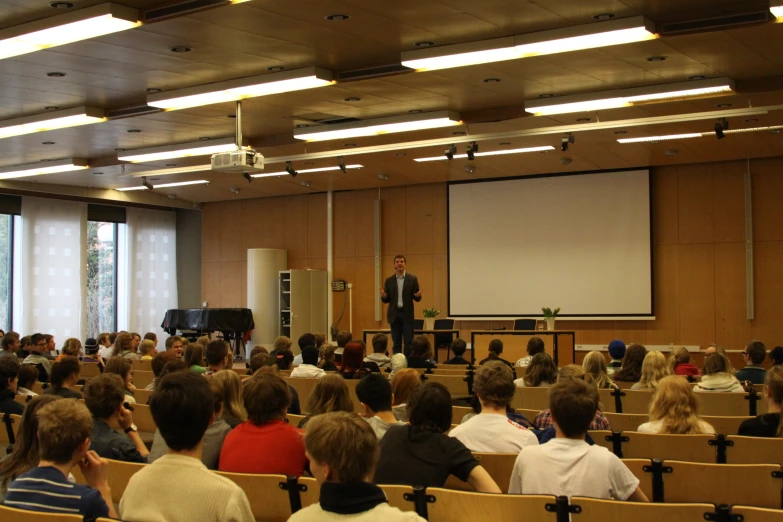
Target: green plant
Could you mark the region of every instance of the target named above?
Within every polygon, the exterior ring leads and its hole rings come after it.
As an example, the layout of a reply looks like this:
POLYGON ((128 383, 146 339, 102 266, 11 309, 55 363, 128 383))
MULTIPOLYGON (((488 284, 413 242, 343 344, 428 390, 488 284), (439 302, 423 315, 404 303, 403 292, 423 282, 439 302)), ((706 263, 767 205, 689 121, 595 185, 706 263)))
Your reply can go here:
POLYGON ((546 319, 549 319, 557 317, 557 316, 560 311, 560 307, 556 308, 553 310, 547 307, 543 307, 542 310, 543 314, 546 319))
POLYGON ((432 308, 424 308, 423 310, 423 314, 425 318, 433 318, 437 317, 440 313, 440 311, 436 309, 434 307, 432 308))

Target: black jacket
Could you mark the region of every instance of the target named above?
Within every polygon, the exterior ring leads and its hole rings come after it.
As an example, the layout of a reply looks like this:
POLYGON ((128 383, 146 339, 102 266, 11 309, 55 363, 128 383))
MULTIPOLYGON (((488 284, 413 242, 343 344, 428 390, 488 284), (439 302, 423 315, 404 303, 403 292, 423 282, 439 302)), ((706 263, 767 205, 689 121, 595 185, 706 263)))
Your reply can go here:
MULTIPOLYGON (((406 323, 414 323, 414 308, 413 301, 417 302, 421 301, 421 296, 417 297, 412 295, 420 291, 418 280, 416 276, 407 272, 404 277, 402 301, 403 305, 402 312, 406 323)), ((394 323, 397 316, 398 310, 397 306, 398 300, 398 291, 397 278, 396 273, 385 280, 384 286, 385 298, 382 297, 382 301, 389 304, 387 312, 387 319, 390 324, 394 323)))

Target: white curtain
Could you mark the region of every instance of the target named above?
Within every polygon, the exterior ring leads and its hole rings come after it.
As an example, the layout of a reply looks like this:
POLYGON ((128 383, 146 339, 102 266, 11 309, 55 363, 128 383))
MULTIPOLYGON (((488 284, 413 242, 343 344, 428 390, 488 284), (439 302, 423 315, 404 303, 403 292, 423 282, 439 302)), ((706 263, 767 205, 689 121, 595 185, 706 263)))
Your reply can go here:
POLYGON ((22 197, 22 219, 23 223, 21 260, 22 274, 22 330, 25 334, 48 333, 59 338, 59 345, 68 337, 85 338, 86 286, 87 204, 68 201, 22 197))
POLYGON ((176 213, 169 211, 157 211, 128 208, 126 216, 127 274, 128 303, 127 316, 129 330, 140 333, 155 332, 160 342, 168 336, 160 327, 166 310, 177 307, 178 300, 177 289, 176 256, 176 213))

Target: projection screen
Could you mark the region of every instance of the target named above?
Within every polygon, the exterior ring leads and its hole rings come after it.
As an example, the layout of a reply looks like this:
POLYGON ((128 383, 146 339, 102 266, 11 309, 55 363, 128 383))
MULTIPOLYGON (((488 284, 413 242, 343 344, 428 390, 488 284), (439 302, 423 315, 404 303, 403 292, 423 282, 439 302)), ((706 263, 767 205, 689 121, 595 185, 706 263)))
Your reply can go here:
POLYGON ((453 317, 541 317, 541 307, 561 308, 560 317, 648 317, 653 315, 652 288, 650 193, 649 170, 628 171, 530 177, 487 181, 449 183, 449 315, 453 317))

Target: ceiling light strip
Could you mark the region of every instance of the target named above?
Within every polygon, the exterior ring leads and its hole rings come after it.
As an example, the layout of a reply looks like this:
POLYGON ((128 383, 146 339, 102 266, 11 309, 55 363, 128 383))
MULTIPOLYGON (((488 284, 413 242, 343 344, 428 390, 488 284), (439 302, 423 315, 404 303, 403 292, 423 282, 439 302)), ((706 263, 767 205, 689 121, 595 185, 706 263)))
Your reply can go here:
MULTIPOLYGON (((209 184, 209 181, 205 180, 195 180, 191 181, 175 182, 166 184, 152 185, 153 189, 170 188, 184 186, 198 185, 205 184, 209 184)), ((126 187, 116 188, 115 190, 122 192, 131 191, 145 190, 149 190, 148 187, 141 185, 143 186, 126 187)))
POLYGON ((311 141, 321 141, 372 136, 395 133, 456 126, 462 124, 458 113, 450 111, 437 111, 433 112, 364 120, 340 124, 324 125, 309 128, 295 129, 294 134, 295 139, 311 141))
MULTIPOLYGON (((715 131, 708 131, 710 132, 677 134, 654 136, 618 139, 617 141, 622 144, 639 143, 653 143, 655 142, 710 137, 715 135, 715 131)), ((724 134, 737 134, 757 132, 762 132, 776 130, 783 130, 783 125, 777 126, 767 126, 728 130, 723 131, 724 134)))
POLYGON ((86 159, 64 159, 63 160, 47 161, 38 163, 0 168, 0 180, 12 179, 19 178, 82 170, 89 168, 86 159))
MULTIPOLYGON (((555 149, 553 146, 538 146, 536 147, 532 147, 512 149, 474 153, 475 157, 491 156, 513 154, 550 151, 555 149)), ((414 161, 419 162, 424 162, 448 160, 448 158, 444 155, 439 156, 420 158, 415 158, 414 161)), ((452 159, 463 159, 468 157, 467 154, 455 154, 452 159)))
MULTIPOLYGON (((309 169, 295 170, 299 174, 303 174, 321 172, 341 170, 340 166, 334 166, 332 167, 326 167, 309 169)), ((263 173, 251 175, 252 178, 260 178, 267 177, 284 176, 290 173, 283 171, 281 172, 277 172, 263 173)), ((351 170, 362 169, 364 165, 358 164, 354 164, 350 165, 346 165, 345 168, 347 170, 351 170)))
POLYGON ((125 151, 118 155, 119 161, 127 161, 132 163, 149 162, 170 159, 209 155, 217 153, 235 151, 237 150, 235 138, 232 137, 169 145, 125 151))
POLYGON ((783 4, 778 4, 776 3, 780 0, 773 0, 772 4, 771 2, 770 10, 775 17, 779 18, 783 17, 783 4))
POLYGON ((0 121, 0 139, 16 136, 64 128, 72 127, 102 122, 106 121, 105 110, 92 107, 79 107, 70 109, 51 111, 39 114, 0 121))

